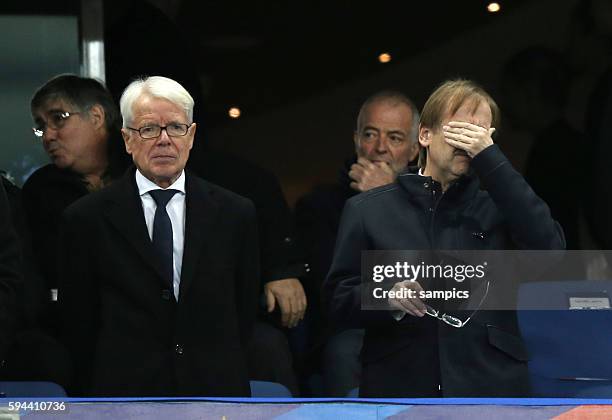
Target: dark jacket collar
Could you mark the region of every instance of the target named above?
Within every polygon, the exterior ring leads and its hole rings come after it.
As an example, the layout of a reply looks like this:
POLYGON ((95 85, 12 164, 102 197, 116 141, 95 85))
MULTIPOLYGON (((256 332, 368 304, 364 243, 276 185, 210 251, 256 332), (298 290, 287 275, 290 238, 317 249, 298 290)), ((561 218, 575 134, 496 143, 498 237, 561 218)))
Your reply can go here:
POLYGON ((152 266, 165 287, 169 287, 167 281, 164 277, 162 268, 159 263, 160 259, 156 255, 147 230, 144 214, 135 179, 135 167, 131 166, 124 174, 123 177, 118 180, 109 187, 106 191, 107 198, 104 210, 104 214, 110 222, 117 230, 130 244, 142 258, 145 263, 152 266))
MULTIPOLYGON (((398 185, 412 196, 428 196, 432 195, 432 191, 441 192, 441 185, 431 177, 419 175, 419 168, 416 166, 412 166, 398 176, 398 185)), ((479 191, 480 183, 477 177, 471 171, 467 174, 462 176, 452 183, 444 194, 445 200, 458 203, 473 199, 479 191)))

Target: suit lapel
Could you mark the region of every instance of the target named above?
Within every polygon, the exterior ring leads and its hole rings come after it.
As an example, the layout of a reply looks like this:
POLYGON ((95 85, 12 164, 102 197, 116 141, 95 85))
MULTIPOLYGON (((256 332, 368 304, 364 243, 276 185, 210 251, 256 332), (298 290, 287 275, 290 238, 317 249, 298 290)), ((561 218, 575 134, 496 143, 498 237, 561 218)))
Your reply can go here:
POLYGON ((112 186, 113 190, 108 201, 105 211, 106 216, 110 222, 142 258, 144 262, 152 267, 156 272, 164 287, 172 287, 164 277, 162 268, 159 263, 159 259, 156 255, 148 233, 141 201, 135 181, 134 170, 132 169, 127 172, 123 178, 119 180, 112 186))
POLYGON ((184 248, 180 286, 180 296, 187 292, 194 279, 198 264, 208 265, 210 261, 201 261, 204 257, 208 259, 215 254, 215 245, 221 242, 217 240, 218 230, 216 225, 219 209, 213 195, 207 185, 187 173, 186 178, 186 212, 184 248))

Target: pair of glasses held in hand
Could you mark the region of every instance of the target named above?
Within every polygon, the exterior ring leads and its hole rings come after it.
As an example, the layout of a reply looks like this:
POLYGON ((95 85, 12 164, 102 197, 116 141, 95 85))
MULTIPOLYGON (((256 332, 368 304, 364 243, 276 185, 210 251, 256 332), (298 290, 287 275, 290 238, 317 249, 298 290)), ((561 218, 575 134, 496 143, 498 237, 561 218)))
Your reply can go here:
POLYGON ((465 326, 481 307, 489 291, 490 281, 487 281, 486 288, 484 294, 475 310, 474 310, 466 320, 461 320, 453 316, 443 313, 442 314, 437 310, 428 305, 425 305, 426 307, 425 313, 428 315, 438 319, 453 327, 457 328, 461 328, 465 326))

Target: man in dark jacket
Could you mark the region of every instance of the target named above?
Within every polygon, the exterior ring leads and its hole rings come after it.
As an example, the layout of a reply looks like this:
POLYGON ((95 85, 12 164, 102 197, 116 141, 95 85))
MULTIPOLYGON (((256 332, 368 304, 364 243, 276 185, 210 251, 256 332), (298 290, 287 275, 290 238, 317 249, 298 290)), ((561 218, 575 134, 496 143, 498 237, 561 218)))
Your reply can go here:
POLYGON ((193 98, 180 84, 168 78, 156 76, 135 81, 126 88, 121 100, 125 146, 136 166, 109 187, 78 200, 64 212, 61 234, 59 300, 63 316, 63 337, 74 361, 76 377, 74 392, 90 395, 156 396, 250 396, 246 362, 246 349, 252 330, 257 302, 259 263, 255 209, 251 201, 185 172, 184 168, 194 141, 196 125, 193 121, 193 98))
MULTIPOLYGON (((492 98, 481 88, 470 81, 457 80, 444 83, 430 97, 424 107, 419 128, 420 167, 400 175, 395 183, 349 199, 343 214, 332 267, 324 285, 324 296, 332 317, 338 324, 364 326, 366 330, 362 352, 362 373, 360 397, 438 397, 527 396, 529 392, 526 356, 513 311, 480 311, 463 328, 455 328, 432 316, 426 316, 426 307, 419 297, 389 300, 389 305, 406 316, 392 317, 393 312, 361 310, 361 250, 513 249, 562 249, 565 245, 563 234, 546 205, 533 191, 493 142, 491 136, 498 121, 498 108, 492 98)), ((395 283, 394 290, 420 290, 419 281, 395 283)))
POLYGON ((321 310, 320 299, 321 285, 330 268, 342 210, 347 199, 359 193, 394 182, 396 177, 418 154, 418 144, 417 140, 419 116, 417 108, 409 98, 400 92, 391 90, 382 90, 368 97, 359 110, 354 136, 355 156, 347 161, 343 167, 337 185, 320 186, 299 200, 295 210, 300 245, 304 247, 310 268, 306 285, 309 296, 311 329, 313 345, 313 359, 317 359, 319 348, 323 349, 322 371, 325 397, 345 397, 349 391, 358 386, 360 371, 358 357, 363 337, 363 330, 330 326, 321 310))
POLYGON ((12 336, 14 326, 17 316, 17 309, 16 304, 18 289, 21 280, 20 265, 20 255, 19 244, 11 223, 10 208, 2 183, 0 183, 0 377, 4 363, 4 355, 12 336))
POLYGON ((31 100, 31 111, 34 124, 34 133, 40 140, 52 163, 38 169, 28 179, 23 187, 23 205, 32 237, 33 254, 46 286, 44 312, 39 315, 43 327, 55 336, 59 328, 55 305, 58 283, 57 265, 58 249, 58 233, 61 215, 65 208, 80 198, 108 184, 128 167, 121 162, 127 156, 118 135, 121 121, 118 108, 108 90, 97 80, 66 74, 53 77, 37 90, 31 100))

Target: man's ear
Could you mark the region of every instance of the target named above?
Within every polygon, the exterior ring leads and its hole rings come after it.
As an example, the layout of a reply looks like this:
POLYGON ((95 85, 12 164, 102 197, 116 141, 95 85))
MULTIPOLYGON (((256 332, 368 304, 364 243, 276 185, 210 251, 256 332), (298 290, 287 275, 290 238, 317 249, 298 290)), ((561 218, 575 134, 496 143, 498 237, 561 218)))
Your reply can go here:
POLYGON ((420 125, 419 128, 419 144, 423 147, 427 147, 431 144, 432 138, 433 133, 431 129, 420 125))
POLYGON ((121 134, 124 141, 124 145, 127 153, 131 155, 131 151, 130 134, 126 128, 121 128, 121 134))
POLYGON ((88 113, 90 119, 94 125, 95 129, 99 129, 105 126, 105 110, 101 105, 97 104, 91 107, 88 113))

